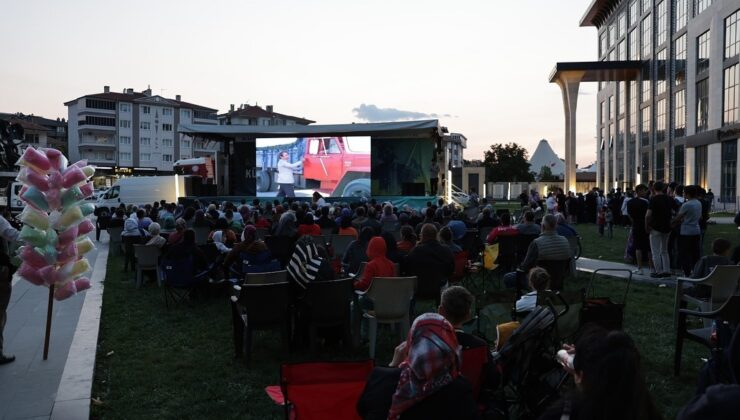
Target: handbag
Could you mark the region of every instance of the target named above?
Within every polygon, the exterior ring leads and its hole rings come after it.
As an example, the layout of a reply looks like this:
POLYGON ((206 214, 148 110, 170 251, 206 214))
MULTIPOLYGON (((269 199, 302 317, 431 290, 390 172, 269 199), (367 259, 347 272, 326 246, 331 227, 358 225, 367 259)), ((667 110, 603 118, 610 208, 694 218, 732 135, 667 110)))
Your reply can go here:
POLYGON ((587 289, 583 293, 583 305, 581 309, 581 325, 592 323, 596 324, 608 330, 620 330, 622 329, 627 296, 632 279, 632 271, 625 269, 598 269, 593 272, 587 289), (620 271, 629 273, 622 302, 618 302, 609 297, 605 297, 595 296, 594 287, 593 287, 596 274, 601 271, 620 271))

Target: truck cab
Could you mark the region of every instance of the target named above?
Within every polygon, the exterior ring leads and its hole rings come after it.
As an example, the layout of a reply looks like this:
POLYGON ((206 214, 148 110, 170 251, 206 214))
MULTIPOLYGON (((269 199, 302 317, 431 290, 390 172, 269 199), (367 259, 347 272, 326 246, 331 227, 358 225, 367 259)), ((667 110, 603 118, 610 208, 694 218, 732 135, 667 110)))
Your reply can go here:
POLYGON ((331 195, 352 196, 369 196, 370 192, 369 182, 370 174, 370 151, 362 141, 348 137, 318 137, 316 138, 307 138, 303 174, 306 179, 320 182, 320 191, 331 195))

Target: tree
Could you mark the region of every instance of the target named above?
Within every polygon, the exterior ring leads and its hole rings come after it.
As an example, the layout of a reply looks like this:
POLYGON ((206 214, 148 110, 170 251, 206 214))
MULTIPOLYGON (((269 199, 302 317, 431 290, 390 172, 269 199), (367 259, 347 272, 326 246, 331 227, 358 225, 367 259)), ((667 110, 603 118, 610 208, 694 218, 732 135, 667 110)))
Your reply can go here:
POLYGON ((490 150, 485 152, 484 164, 489 170, 489 181, 498 182, 507 182, 511 181, 516 182, 530 182, 534 180, 534 176, 530 173, 527 150, 513 142, 506 144, 495 144, 491 145, 490 150))
POLYGON ((557 179, 553 176, 551 168, 548 166, 542 166, 540 171, 539 174, 540 181, 554 181, 557 179))

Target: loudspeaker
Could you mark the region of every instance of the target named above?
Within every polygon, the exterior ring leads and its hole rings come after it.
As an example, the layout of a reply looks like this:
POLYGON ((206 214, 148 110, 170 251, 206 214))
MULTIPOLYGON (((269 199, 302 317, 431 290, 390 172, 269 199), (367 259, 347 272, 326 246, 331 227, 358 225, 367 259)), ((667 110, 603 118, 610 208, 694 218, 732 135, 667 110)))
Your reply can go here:
POLYGON ((407 196, 425 196, 425 183, 402 183, 402 195, 407 196))

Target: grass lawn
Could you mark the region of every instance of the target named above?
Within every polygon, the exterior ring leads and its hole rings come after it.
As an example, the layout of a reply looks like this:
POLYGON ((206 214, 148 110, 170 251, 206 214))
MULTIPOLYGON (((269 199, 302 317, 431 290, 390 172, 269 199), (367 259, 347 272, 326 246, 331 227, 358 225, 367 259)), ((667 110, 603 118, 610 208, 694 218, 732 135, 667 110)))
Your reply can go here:
MULTIPOLYGON (((613 239, 598 236, 598 226, 594 224, 579 224, 574 226, 581 237, 582 251, 583 257, 607 260, 617 262, 625 262, 623 257, 628 234, 628 228, 620 227, 614 227, 613 232, 613 239)), ((722 224, 711 224, 708 227, 704 242, 704 254, 711 254, 711 245, 713 240, 717 238, 724 238, 730 240, 736 245, 740 245, 740 232, 734 225, 722 224)))
MULTIPOLYGON (((100 335, 93 392, 93 418, 110 419, 139 418, 183 418, 206 419, 243 418, 280 418, 283 414, 264 394, 264 387, 278 382, 279 365, 283 361, 330 359, 367 358, 366 347, 353 354, 334 349, 323 349, 319 355, 307 352, 288 354, 282 353, 278 332, 256 332, 252 367, 247 369, 241 360, 234 359, 231 332, 230 308, 224 294, 196 300, 192 307, 182 306, 166 311, 161 290, 151 282, 138 291, 130 280, 133 275, 121 273, 122 261, 121 257, 110 257, 105 285, 100 335)), ((678 409, 692 396, 701 357, 707 357, 708 351, 692 343, 685 344, 682 376, 676 379, 672 374, 673 345, 673 289, 644 285, 633 285, 628 301, 625 328, 636 341, 643 355, 651 392, 667 418, 673 418, 678 409)), ((387 330, 380 330, 377 363, 388 363, 396 340, 387 330)), ((617 296, 625 285, 618 280, 601 279, 600 295, 617 296)), ((568 283, 568 288, 581 288, 588 278, 582 276, 568 283)))

